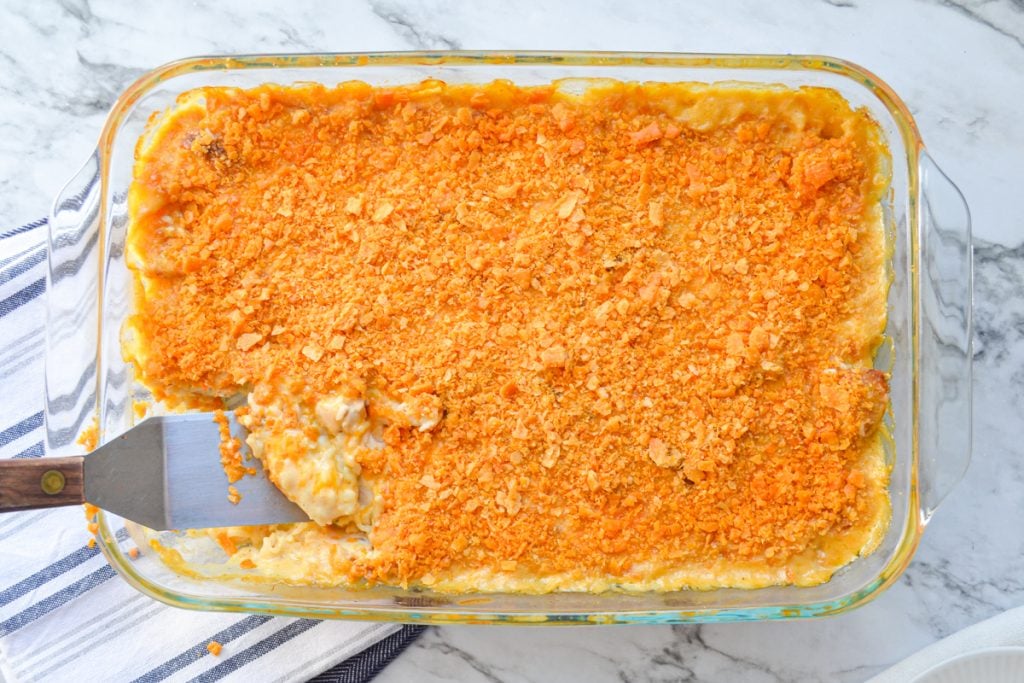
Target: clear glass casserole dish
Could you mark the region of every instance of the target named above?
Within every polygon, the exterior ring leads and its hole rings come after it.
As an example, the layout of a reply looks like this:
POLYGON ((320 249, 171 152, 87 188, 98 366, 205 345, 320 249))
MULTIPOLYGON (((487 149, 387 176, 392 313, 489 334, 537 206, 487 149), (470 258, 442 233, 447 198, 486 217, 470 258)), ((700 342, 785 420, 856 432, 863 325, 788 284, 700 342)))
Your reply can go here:
POLYGON ((197 58, 169 64, 140 77, 114 104, 94 154, 57 197, 50 219, 46 369, 46 444, 49 455, 77 453, 76 435, 95 418, 102 443, 134 424, 133 401, 147 396, 121 355, 120 332, 131 302, 131 279, 123 256, 128 221, 127 198, 137 141, 151 113, 170 107, 180 92, 207 85, 251 87, 264 83, 365 81, 374 85, 394 85, 435 78, 454 83, 507 79, 524 86, 565 78, 611 78, 623 81, 732 81, 822 86, 837 90, 855 107, 866 107, 884 131, 892 158, 892 183, 883 207, 891 259, 886 339, 876 358, 876 368, 891 372, 891 405, 886 417, 892 521, 878 550, 838 571, 829 582, 818 586, 633 594, 446 594, 381 587, 363 589, 263 586, 192 579, 173 572, 150 552, 134 560, 128 555, 122 519, 101 512, 97 539, 110 564, 136 589, 168 604, 191 609, 258 612, 284 616, 437 623, 583 624, 590 623, 670 623, 811 617, 838 613, 866 603, 895 581, 909 563, 932 513, 964 473, 970 458, 972 268, 969 212, 961 194, 928 156, 908 109, 885 83, 856 65, 825 57, 598 53, 446 53, 277 55, 197 58))

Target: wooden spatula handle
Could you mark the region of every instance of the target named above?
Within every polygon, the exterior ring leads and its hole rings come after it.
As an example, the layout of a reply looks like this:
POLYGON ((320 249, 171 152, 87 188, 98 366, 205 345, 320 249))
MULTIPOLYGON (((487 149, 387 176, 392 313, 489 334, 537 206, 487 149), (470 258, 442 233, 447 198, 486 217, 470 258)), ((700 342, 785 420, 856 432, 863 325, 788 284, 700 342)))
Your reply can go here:
POLYGON ((9 459, 0 460, 0 512, 56 507, 84 503, 83 472, 83 456, 53 458, 49 457, 9 459))

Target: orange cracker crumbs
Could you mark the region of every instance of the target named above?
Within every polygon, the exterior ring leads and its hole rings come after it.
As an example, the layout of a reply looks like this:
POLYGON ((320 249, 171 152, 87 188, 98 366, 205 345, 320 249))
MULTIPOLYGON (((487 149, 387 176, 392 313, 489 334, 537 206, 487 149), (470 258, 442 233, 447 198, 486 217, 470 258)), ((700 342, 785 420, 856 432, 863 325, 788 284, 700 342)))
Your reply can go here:
POLYGON ((98 421, 94 417, 77 438, 77 443, 85 448, 89 452, 95 450, 98 445, 99 433, 98 421))
POLYGON ((207 649, 212 656, 218 656, 222 653, 223 645, 217 641, 210 641, 207 645, 207 649))
MULTIPOLYGON (((214 420, 218 425, 221 442, 219 447, 222 467, 230 483, 235 483, 247 474, 253 474, 254 470, 245 466, 242 459, 241 446, 241 441, 231 435, 229 421, 226 414, 223 410, 216 410, 214 414, 214 420)), ((234 497, 240 500, 240 496, 233 486, 229 486, 229 500, 234 497)))
POLYGON ((87 542, 87 546, 90 550, 95 548, 97 543, 95 537, 90 537, 87 542))
POLYGON ((132 400, 132 410, 136 419, 143 419, 148 413, 150 404, 145 401, 132 400))
POLYGON ((229 484, 228 491, 228 500, 233 504, 238 504, 242 498, 241 494, 235 486, 229 484))
POLYGON ((83 511, 86 518, 88 522, 96 522, 96 517, 100 509, 96 506, 89 503, 83 503, 83 511))
MULTIPOLYGON (((603 590, 613 586, 649 590, 818 583, 877 543, 889 515, 879 426, 888 400, 887 377, 870 368, 885 322, 885 249, 880 204, 888 184, 886 153, 877 124, 830 90, 600 82, 577 96, 547 87, 426 83, 381 89, 362 84, 200 88, 152 123, 137 152, 128 253, 138 283, 128 353, 156 398, 174 407, 222 408, 244 395, 249 401, 239 418, 272 480, 319 523, 211 533, 228 554, 256 562, 267 579, 342 585, 355 582, 428 585, 437 590, 603 590)), ((240 477, 241 461, 225 433, 221 454, 228 477, 240 477)))
POLYGON ((129 555, 133 560, 138 558, 140 556, 140 552, 138 548, 131 548, 128 552, 129 555))

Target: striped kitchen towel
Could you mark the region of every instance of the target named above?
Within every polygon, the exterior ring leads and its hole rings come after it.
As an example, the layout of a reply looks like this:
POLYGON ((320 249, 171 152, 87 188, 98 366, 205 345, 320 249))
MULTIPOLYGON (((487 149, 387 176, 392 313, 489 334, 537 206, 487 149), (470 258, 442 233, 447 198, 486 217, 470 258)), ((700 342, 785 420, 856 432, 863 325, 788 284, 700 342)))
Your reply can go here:
MULTIPOLYGON (((90 548, 82 509, 76 508, 0 514, 0 683, 28 683, 32 681, 309 681, 368 681, 420 634, 422 627, 186 611, 162 605, 137 592, 118 577, 96 548, 90 548), (206 646, 213 640, 224 645, 219 657, 211 654, 206 646)), ((0 458, 34 458, 43 456, 43 378, 45 262, 45 219, 0 234, 0 458)), ((123 529, 119 536, 124 544, 131 543, 123 529)))

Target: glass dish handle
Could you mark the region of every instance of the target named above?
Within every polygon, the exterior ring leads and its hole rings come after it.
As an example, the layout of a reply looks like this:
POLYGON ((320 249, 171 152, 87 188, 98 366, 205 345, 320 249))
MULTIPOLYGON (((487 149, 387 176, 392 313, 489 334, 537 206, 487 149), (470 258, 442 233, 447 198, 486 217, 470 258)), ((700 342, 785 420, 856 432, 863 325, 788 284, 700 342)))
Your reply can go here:
POLYGON ((928 154, 922 151, 919 161, 921 200, 919 208, 921 256, 919 267, 920 297, 919 380, 919 428, 920 482, 922 513, 926 522, 967 471, 971 455, 972 405, 972 317, 973 273, 970 212, 962 193, 939 168, 928 154))
POLYGON ((97 414, 97 346, 100 273, 99 245, 100 165, 98 154, 94 153, 55 198, 49 218, 48 249, 45 395, 46 452, 51 455, 79 455, 83 449, 76 442, 79 434, 97 414))

